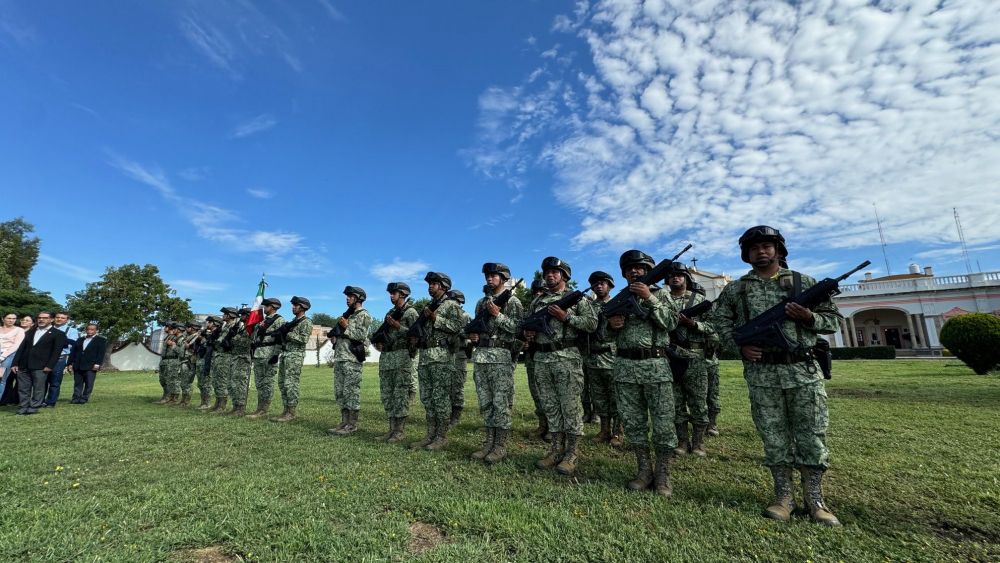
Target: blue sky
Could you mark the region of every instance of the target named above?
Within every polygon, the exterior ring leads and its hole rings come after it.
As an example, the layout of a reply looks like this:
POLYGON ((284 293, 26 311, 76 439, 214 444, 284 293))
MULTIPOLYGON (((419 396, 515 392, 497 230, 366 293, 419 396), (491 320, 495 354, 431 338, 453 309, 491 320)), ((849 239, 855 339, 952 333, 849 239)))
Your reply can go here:
POLYGON ((768 223, 786 232, 793 266, 822 277, 870 258, 875 276, 885 273, 872 204, 883 219, 892 273, 903 273, 911 261, 944 274, 965 272, 951 208, 960 212, 974 270, 1000 270, 1000 4, 992 2, 806 2, 795 8, 781 2, 346 2, 334 0, 110 3, 65 3, 0 0, 0 172, 5 218, 24 215, 44 242, 32 284, 62 300, 112 265, 153 263, 199 313, 252 300, 260 274, 266 271, 272 296, 309 295, 316 311, 340 312, 344 285, 362 285, 379 315, 388 307, 385 282, 406 279, 423 295, 426 270, 446 271, 471 298, 479 294, 481 262, 504 260, 517 276, 529 276, 545 256, 557 255, 571 262, 579 279, 598 268, 615 273, 619 253, 637 246, 663 258, 690 241, 702 270, 740 274, 736 237, 750 224, 768 223))

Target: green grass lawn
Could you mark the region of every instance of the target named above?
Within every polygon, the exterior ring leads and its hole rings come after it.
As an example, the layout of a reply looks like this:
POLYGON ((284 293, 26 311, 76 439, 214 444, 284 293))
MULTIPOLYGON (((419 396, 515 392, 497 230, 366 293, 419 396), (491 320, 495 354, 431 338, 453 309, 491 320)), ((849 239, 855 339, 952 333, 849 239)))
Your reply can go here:
MULTIPOLYGON (((532 467, 545 445, 520 436, 535 425, 523 369, 519 367, 515 437, 508 462, 491 468, 467 459, 481 441, 471 373, 466 390, 466 414, 445 452, 412 451, 374 439, 387 428, 379 401, 376 366, 366 366, 360 432, 348 438, 327 436, 325 429, 339 422, 330 368, 305 369, 299 420, 289 425, 205 415, 193 410, 150 404, 161 395, 155 374, 123 373, 101 375, 90 405, 59 404, 57 409, 28 417, 14 417, 12 406, 0 409, 4 438, 0 447, 0 561, 307 560, 522 560, 526 561, 695 560, 1000 560, 1000 379, 977 376, 956 361, 837 361, 834 379, 829 382, 832 462, 826 485, 827 499, 845 527, 827 530, 799 515, 788 525, 763 519, 759 513, 771 498, 770 474, 760 465, 762 450, 750 418, 745 386, 736 362, 723 362, 721 436, 709 439, 709 459, 684 458, 675 464, 673 499, 624 490, 635 469, 631 455, 586 442, 578 475, 571 480, 532 467)), ((406 433, 410 442, 424 436, 423 409, 417 405, 406 433)))

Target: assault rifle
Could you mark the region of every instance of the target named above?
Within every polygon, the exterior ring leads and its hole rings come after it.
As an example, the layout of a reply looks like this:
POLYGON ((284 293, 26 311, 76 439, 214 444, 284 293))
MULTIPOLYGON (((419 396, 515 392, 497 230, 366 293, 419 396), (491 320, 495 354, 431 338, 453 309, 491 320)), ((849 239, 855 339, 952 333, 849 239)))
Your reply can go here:
MULTIPOLYGON (((810 309, 840 293, 839 283, 858 271, 871 264, 867 260, 838 278, 826 278, 798 294, 790 296, 733 331, 733 339, 738 348, 747 345, 783 350, 790 353, 816 357, 816 350, 806 350, 797 342, 790 340, 781 329, 781 325, 787 318, 785 314, 785 305, 793 302, 810 309)), ((823 365, 831 363, 818 357, 825 378, 830 367, 823 365)), ((830 357, 827 342, 825 355, 822 349, 823 344, 819 342, 820 356, 830 357)), ((826 342, 823 338, 817 341, 826 342)))
MULTIPOLYGON (((407 331, 408 346, 411 357, 415 356, 418 348, 426 347, 428 343, 427 317, 422 312, 416 321, 411 325, 407 331)), ((445 292, 440 299, 436 299, 430 302, 424 309, 434 312, 447 300, 451 298, 450 292, 445 292)))
MULTIPOLYGON (((491 317, 485 306, 481 310, 476 312, 476 316, 464 329, 465 335, 478 334, 486 334, 489 332, 488 321, 491 317)), ((507 304, 514 294, 514 290, 519 286, 523 284, 523 279, 518 279, 512 287, 506 289, 500 294, 496 296, 489 296, 492 303, 502 310, 507 304)), ((484 291, 488 290, 488 286, 484 286, 484 291)))
MULTIPOLYGON (((335 341, 339 338, 346 338, 348 341, 348 350, 358 361, 363 363, 367 354, 363 341, 347 338, 344 333, 344 329, 338 322, 327 334, 328 338, 335 341)), ((357 310, 353 307, 349 307, 341 317, 348 320, 357 310)))
MULTIPOLYGON (((619 316, 635 316, 644 320, 648 315, 648 311, 642 307, 638 298, 626 286, 609 301, 603 305, 603 311, 606 317, 619 316)), ((648 286, 664 280, 674 268, 674 263, 694 245, 689 244, 670 260, 663 260, 647 273, 636 281, 648 286)))
POLYGON ((227 353, 231 352, 233 348, 233 344, 232 341, 237 333, 243 330, 244 326, 242 321, 236 321, 230 328, 222 339, 221 346, 222 350, 227 353))
MULTIPOLYGON (((693 320, 698 317, 706 313, 712 308, 713 302, 706 299, 705 301, 682 310, 679 314, 693 320)), ((688 348, 689 340, 686 334, 675 330, 670 333, 671 342, 681 347, 688 348)))
POLYGON ((280 355, 283 350, 288 334, 307 317, 303 316, 294 318, 293 320, 282 325, 272 332, 268 333, 261 340, 262 345, 279 345, 283 348, 269 358, 268 363, 271 365, 278 364, 280 355))
POLYGON ((524 340, 523 335, 524 331, 532 331, 538 333, 543 333, 549 336, 553 336, 553 332, 549 325, 549 320, 553 317, 548 311, 549 306, 554 305, 565 311, 576 305, 586 297, 586 293, 592 290, 592 287, 588 287, 584 290, 576 290, 565 295, 557 301, 547 305, 525 317, 521 322, 518 329, 518 340, 524 340))
MULTIPOLYGON (((370 340, 373 345, 385 345, 388 341, 388 337, 389 327, 383 319, 383 322, 371 337, 370 340)), ((385 319, 391 318, 397 322, 401 320, 406 308, 408 301, 403 306, 403 308, 398 308, 394 307, 386 314, 385 319)))

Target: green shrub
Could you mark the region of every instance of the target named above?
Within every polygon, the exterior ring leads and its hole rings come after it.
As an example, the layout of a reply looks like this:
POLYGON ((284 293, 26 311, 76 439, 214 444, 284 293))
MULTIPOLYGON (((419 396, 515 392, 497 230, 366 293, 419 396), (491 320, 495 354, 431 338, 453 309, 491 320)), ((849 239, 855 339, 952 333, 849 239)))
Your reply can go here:
POLYGON ((831 348, 833 360, 839 360, 868 359, 894 359, 896 356, 896 351, 894 347, 890 346, 869 346, 865 347, 841 348, 831 348))
POLYGON ((940 335, 941 343, 946 347, 959 359, 979 375, 985 375, 995 368, 1000 362, 1000 317, 983 313, 972 313, 957 316, 947 321, 942 328, 940 335))

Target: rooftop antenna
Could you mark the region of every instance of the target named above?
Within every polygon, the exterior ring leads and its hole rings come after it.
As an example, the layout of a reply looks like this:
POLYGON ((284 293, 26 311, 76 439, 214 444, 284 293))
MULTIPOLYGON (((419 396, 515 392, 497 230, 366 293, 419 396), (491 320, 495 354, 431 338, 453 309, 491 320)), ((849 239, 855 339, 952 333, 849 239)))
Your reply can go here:
POLYGON ((957 208, 953 208, 954 218, 960 242, 962 250, 962 255, 967 269, 967 273, 971 275, 972 271, 970 259, 968 253, 966 241, 957 208))
POLYGON ((877 206, 873 201, 873 205, 878 231, 880 236, 881 246, 886 268, 886 275, 891 275, 891 271, 887 254, 886 242, 882 225, 877 210, 877 206))

